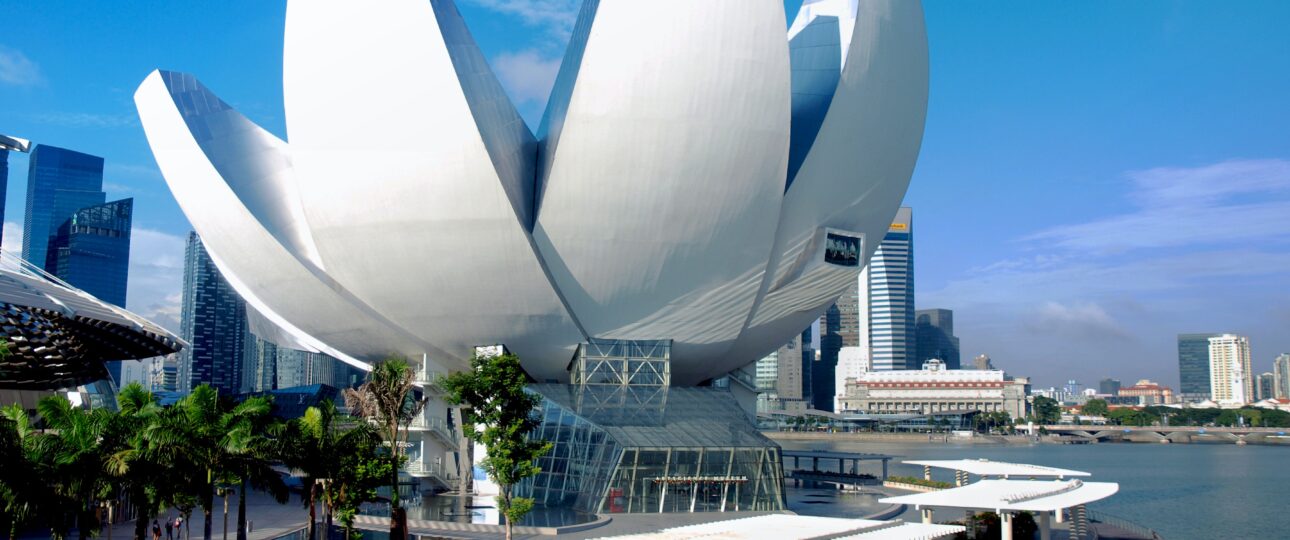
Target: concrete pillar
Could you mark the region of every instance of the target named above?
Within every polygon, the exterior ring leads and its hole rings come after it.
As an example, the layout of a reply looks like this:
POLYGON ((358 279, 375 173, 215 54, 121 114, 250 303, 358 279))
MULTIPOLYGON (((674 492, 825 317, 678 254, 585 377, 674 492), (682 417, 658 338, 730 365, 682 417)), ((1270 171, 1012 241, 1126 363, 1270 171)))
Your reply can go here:
POLYGON ((1046 512, 1038 512, 1039 521, 1038 525, 1039 525, 1040 540, 1051 540, 1051 534, 1050 513, 1045 511, 1046 512))
POLYGON ((924 479, 930 481, 931 479, 931 467, 929 466, 924 466, 924 479))
POLYGON ((1012 516, 1010 512, 1000 512, 999 514, 1000 518, 1001 540, 1013 540, 1014 537, 1012 527, 1012 516))
POLYGON ((927 524, 933 524, 933 508, 922 508, 921 513, 922 523, 927 524))
POLYGON ((888 477, 888 465, 889 461, 883 458, 882 463, 882 481, 886 481, 888 477))
POLYGON ((1059 524, 1064 523, 1064 509, 1059 508, 1054 512, 1055 518, 1055 522, 1059 524))

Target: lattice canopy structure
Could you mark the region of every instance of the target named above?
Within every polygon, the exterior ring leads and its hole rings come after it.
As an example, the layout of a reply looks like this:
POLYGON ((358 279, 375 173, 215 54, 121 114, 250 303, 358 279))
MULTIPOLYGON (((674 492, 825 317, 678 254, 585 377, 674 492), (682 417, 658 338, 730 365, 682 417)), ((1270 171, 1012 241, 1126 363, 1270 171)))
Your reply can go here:
POLYGON ((184 345, 179 338, 157 325, 123 309, 103 302, 46 274, 23 260, 6 256, 0 259, 0 337, 6 342, 6 352, 0 356, 0 389, 46 390, 73 387, 105 378, 109 375, 103 362, 149 358, 174 353, 184 345))

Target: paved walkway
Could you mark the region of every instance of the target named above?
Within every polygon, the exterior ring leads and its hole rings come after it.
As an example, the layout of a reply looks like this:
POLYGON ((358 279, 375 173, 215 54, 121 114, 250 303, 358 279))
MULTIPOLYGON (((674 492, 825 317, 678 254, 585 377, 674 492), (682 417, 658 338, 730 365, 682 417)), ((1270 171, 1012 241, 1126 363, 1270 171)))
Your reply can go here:
MULTIPOLYGON (((268 540, 304 526, 308 520, 308 510, 301 504, 298 493, 293 492, 287 503, 279 504, 267 494, 260 492, 253 492, 248 495, 247 516, 251 530, 248 540, 268 540)), ((223 518, 223 499, 217 496, 213 513, 212 538, 220 540, 224 539, 223 518)), ((193 513, 189 522, 185 526, 192 538, 203 538, 204 515, 198 507, 193 513)), ((231 495, 228 499, 228 538, 236 539, 238 497, 231 495)), ((115 540, 129 540, 134 533, 135 521, 114 524, 109 535, 115 540)), ((163 518, 173 519, 182 514, 172 509, 155 518, 162 527, 162 539, 166 539, 163 518)), ((44 538, 48 535, 23 535, 23 538, 44 538)), ((110 532, 105 530, 100 533, 99 538, 107 538, 110 532)), ((318 505, 318 518, 322 520, 322 504, 318 505)), ((148 526, 148 540, 151 540, 151 522, 148 526)))

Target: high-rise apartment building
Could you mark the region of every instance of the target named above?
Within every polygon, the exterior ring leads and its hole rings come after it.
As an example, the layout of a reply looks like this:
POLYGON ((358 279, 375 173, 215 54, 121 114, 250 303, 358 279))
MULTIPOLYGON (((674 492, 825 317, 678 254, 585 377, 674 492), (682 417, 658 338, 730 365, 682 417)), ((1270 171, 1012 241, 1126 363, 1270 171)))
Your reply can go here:
POLYGON ((1255 400, 1258 401, 1275 398, 1275 381, 1274 374, 1270 372, 1266 372, 1257 376, 1255 387, 1255 400))
POLYGON ((50 242, 57 234, 59 227, 71 218, 80 209, 103 204, 106 200, 106 195, 102 190, 104 160, 100 157, 46 145, 37 145, 30 155, 25 209, 22 257, 28 261, 52 272, 48 254, 50 242))
POLYGON ((919 366, 932 359, 941 360, 946 369, 956 370, 960 368, 960 356, 959 339, 954 336, 953 323, 953 311, 946 309, 927 309, 915 311, 915 360, 919 366))
POLYGON ((1273 363, 1274 385, 1274 393, 1276 398, 1290 398, 1290 354, 1282 354, 1277 356, 1273 363))
POLYGON ((61 224, 48 244, 46 269, 59 278, 107 302, 124 307, 126 302, 133 206, 133 198, 86 207, 75 211, 71 217, 61 224))
POLYGON ((914 361, 916 352, 914 307, 912 209, 901 207, 889 229, 869 263, 870 327, 871 366, 874 371, 917 369, 914 361))
POLYGON ((1098 394, 1108 396, 1118 396, 1122 385, 1120 380, 1111 378, 1103 378, 1099 383, 1098 394))
POLYGON ((1199 402, 1211 399, 1210 355, 1210 346, 1209 339, 1221 335, 1213 333, 1192 333, 1190 334, 1179 334, 1177 340, 1180 383, 1179 390, 1179 398, 1184 402, 1199 402))
POLYGON ((187 243, 181 314, 181 337, 190 344, 181 351, 177 391, 185 392, 203 383, 209 384, 224 393, 235 394, 248 390, 243 386, 247 328, 246 308, 243 301, 219 272, 195 232, 190 232, 187 243))
POLYGON ((1248 337, 1231 334, 1223 334, 1209 339, 1210 376, 1211 400, 1221 403, 1242 404, 1250 402, 1255 395, 1248 337))
POLYGON ((297 350, 277 346, 276 367, 277 388, 286 388, 319 384, 324 384, 340 388, 351 387, 363 382, 364 378, 361 371, 329 355, 297 350))
POLYGON ((246 367, 250 372, 250 391, 257 392, 263 392, 277 389, 277 353, 278 347, 272 342, 257 337, 252 334, 246 337, 247 352, 245 358, 246 367))

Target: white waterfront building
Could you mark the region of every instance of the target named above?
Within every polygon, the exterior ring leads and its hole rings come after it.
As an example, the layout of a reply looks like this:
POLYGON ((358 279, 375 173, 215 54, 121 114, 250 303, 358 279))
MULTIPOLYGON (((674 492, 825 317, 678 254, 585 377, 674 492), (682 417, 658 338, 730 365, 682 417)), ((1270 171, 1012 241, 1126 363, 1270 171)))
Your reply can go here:
POLYGON ((841 411, 872 413, 928 413, 954 411, 1006 412, 1015 419, 1026 415, 1026 379, 1010 377, 1002 370, 947 370, 939 360, 930 360, 919 370, 869 371, 847 382, 844 396, 839 401, 841 411))
POLYGON ((1223 334, 1209 339, 1211 398, 1215 402, 1229 404, 1242 404, 1254 401, 1254 392, 1249 341, 1247 337, 1233 334, 1223 334))
POLYGON ((838 361, 835 371, 835 396, 834 411, 843 411, 842 402, 848 381, 859 379, 862 375, 870 370, 870 355, 868 347, 842 347, 838 354, 838 361))

